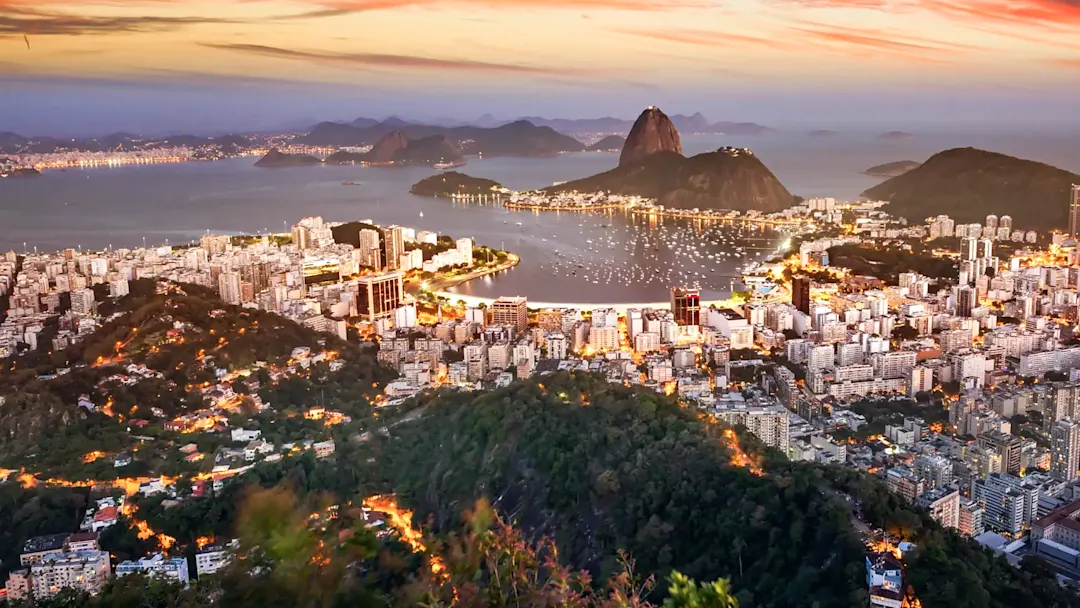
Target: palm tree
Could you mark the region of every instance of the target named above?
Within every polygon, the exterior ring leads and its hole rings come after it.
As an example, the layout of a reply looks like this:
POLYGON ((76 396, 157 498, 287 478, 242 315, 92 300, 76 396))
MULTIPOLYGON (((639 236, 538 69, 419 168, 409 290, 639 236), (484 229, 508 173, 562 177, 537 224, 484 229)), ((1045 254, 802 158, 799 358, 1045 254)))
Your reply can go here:
POLYGON ((733 541, 733 548, 736 552, 738 557, 740 579, 744 578, 743 577, 743 563, 741 553, 742 549, 745 548, 746 544, 745 540, 740 537, 736 537, 733 541))

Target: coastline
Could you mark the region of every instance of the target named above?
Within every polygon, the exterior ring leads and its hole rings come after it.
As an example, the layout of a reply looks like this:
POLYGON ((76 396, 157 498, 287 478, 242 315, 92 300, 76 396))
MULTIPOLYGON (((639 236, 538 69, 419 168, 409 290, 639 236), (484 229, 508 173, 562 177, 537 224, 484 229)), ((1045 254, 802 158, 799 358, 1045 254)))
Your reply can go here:
MULTIPOLYGON (((520 257, 516 254, 507 252, 507 261, 501 264, 471 272, 469 274, 451 278, 428 281, 425 289, 439 295, 445 295, 449 293, 443 290, 510 269, 516 266, 520 263, 520 257)), ((423 282, 414 282, 409 283, 409 288, 414 288, 421 287, 423 282)))

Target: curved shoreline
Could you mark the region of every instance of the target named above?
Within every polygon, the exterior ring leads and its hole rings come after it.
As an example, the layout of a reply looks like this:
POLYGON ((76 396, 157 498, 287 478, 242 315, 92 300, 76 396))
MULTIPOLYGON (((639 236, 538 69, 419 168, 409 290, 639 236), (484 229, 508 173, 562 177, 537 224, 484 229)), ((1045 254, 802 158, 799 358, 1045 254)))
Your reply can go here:
MULTIPOLYGON (((438 295, 443 295, 448 294, 443 290, 478 279, 511 269, 520 263, 520 257, 516 254, 507 252, 508 257, 507 261, 494 267, 481 269, 462 276, 438 280, 428 281, 426 289, 438 295)), ((411 286, 419 286, 424 282, 414 282, 411 286)))

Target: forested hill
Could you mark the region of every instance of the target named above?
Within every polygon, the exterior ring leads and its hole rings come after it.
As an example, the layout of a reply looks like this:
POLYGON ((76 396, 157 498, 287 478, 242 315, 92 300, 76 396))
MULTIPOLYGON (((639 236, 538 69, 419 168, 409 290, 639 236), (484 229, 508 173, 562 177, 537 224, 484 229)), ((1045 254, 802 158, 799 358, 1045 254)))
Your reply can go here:
POLYGON ((848 525, 846 510, 823 495, 809 475, 762 476, 729 464, 731 451, 719 428, 707 425, 668 397, 609 383, 597 376, 557 374, 490 393, 446 393, 428 402, 421 420, 395 427, 382 452, 382 469, 403 500, 417 506, 420 519, 430 513, 443 530, 455 526, 462 511, 481 495, 490 497, 494 506, 530 535, 548 534, 558 542, 561 556, 576 567, 587 567, 603 577, 615 567, 618 549, 625 549, 635 558, 639 571, 663 578, 671 568, 693 577, 730 577, 741 606, 853 606, 867 604, 863 580, 863 547, 848 525))
POLYGON ((866 606, 864 545, 849 522, 856 510, 867 523, 919 544, 920 549, 908 558, 908 575, 914 591, 926 608, 1080 607, 1079 596, 1060 588, 1037 559, 1016 569, 970 540, 941 529, 925 512, 901 501, 876 478, 847 469, 789 462, 747 437, 740 439, 764 474, 733 464, 733 445, 720 428, 669 398, 645 390, 610 384, 598 376, 557 374, 490 392, 446 393, 416 403, 423 411, 418 420, 394 426, 381 449, 380 469, 404 502, 417 506, 419 521, 430 515, 438 529, 453 529, 473 500, 484 495, 529 536, 551 535, 558 543, 561 558, 603 577, 617 567, 617 551, 624 548, 636 559, 638 572, 662 579, 673 568, 701 581, 728 577, 741 606, 799 607, 866 606))

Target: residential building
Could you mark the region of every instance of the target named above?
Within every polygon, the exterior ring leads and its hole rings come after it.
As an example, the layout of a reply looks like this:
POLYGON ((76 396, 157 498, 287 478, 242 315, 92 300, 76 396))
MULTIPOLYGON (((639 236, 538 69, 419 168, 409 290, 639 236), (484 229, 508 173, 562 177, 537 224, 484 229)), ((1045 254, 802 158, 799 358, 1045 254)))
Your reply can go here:
POLYGON ((116 565, 116 576, 120 577, 135 573, 144 573, 150 577, 163 576, 185 585, 189 582, 188 561, 183 557, 168 558, 161 553, 157 553, 137 560, 129 560, 116 565))
POLYGON ((63 590, 69 588, 95 595, 101 592, 111 576, 109 554, 104 551, 76 551, 51 553, 41 557, 30 566, 30 586, 33 597, 38 600, 51 598, 63 590))
POLYGON ((926 492, 917 498, 917 504, 930 512, 931 516, 943 526, 955 529, 959 528, 960 497, 958 490, 943 487, 939 487, 926 492))
POLYGON ((1051 476, 1062 481, 1071 481, 1077 478, 1078 469, 1080 469, 1080 422, 1075 422, 1069 418, 1064 418, 1054 423, 1051 428, 1051 476))
POLYGON ((527 300, 523 297, 500 297, 491 304, 489 308, 491 319, 493 325, 512 325, 520 332, 524 332, 528 325, 528 319, 527 300))

